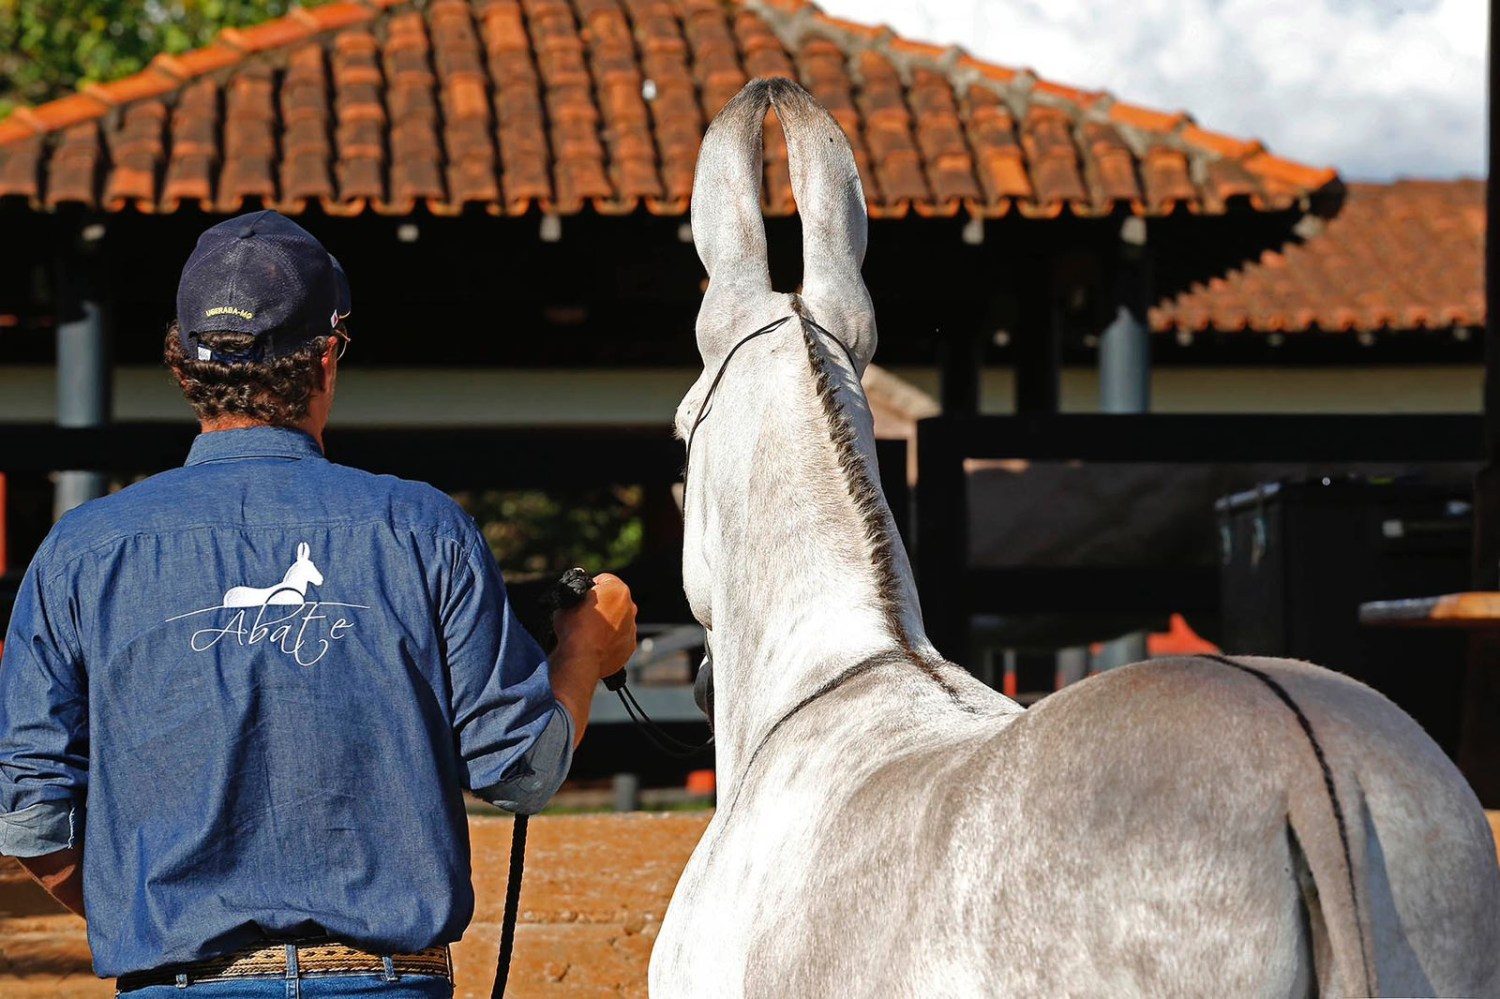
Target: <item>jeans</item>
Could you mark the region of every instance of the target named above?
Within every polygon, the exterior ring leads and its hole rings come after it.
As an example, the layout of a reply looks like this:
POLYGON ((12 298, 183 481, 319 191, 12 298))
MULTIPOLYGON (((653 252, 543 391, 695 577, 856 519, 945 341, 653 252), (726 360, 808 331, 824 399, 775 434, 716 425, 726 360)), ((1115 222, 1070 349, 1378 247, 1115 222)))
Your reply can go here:
POLYGON ((367 999, 453 999, 453 986, 445 977, 431 975, 407 974, 391 982, 378 973, 362 972, 346 974, 310 974, 297 979, 260 977, 191 984, 181 989, 173 985, 154 985, 124 993, 120 999, 367 999))

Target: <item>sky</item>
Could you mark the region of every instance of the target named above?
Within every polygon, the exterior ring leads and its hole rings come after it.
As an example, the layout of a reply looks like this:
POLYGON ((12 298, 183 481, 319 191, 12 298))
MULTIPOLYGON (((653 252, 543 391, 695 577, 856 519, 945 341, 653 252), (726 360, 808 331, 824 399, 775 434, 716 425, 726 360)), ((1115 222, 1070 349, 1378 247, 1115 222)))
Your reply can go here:
POLYGON ((1258 138, 1275 153, 1316 166, 1332 165, 1349 180, 1387 180, 1405 176, 1483 176, 1485 169, 1484 119, 1486 0, 818 0, 825 12, 867 23, 887 24, 904 36, 943 44, 956 43, 979 58, 1014 67, 1029 67, 1042 77, 1075 86, 1106 89, 1122 100, 1166 110, 1187 110, 1201 126, 1245 138, 1258 138))

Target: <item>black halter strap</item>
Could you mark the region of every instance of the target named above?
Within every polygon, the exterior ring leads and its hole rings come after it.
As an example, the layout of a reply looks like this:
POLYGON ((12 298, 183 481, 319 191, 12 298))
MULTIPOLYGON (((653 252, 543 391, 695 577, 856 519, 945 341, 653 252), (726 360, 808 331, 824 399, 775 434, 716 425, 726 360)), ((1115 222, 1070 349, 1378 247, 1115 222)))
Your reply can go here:
MULTIPOLYGON (((694 439, 697 431, 708 415, 712 400, 735 354, 746 344, 779 329, 792 319, 794 315, 788 314, 762 327, 747 335, 734 344, 721 363, 704 397, 688 434, 683 473, 683 509, 685 514, 687 502, 687 486, 694 439)), ((849 363, 857 378, 858 368, 851 349, 841 340, 812 319, 802 315, 803 322, 812 329, 838 344, 849 363)))
POLYGON ((684 513, 686 508, 688 475, 693 451, 693 443, 699 426, 703 423, 711 408, 711 402, 727 370, 729 364, 735 355, 745 344, 777 330, 791 319, 792 315, 787 315, 768 324, 747 335, 736 343, 727 354, 721 363, 704 397, 688 434, 683 474, 684 491, 683 496, 684 513))

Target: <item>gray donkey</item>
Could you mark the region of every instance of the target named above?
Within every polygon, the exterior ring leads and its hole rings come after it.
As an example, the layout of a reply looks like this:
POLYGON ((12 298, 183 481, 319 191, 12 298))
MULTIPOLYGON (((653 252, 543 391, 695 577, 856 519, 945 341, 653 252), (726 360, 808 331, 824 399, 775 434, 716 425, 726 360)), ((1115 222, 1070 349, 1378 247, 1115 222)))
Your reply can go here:
POLYGON ((867 239, 864 200, 851 151, 836 122, 799 86, 783 79, 752 81, 717 117, 702 142, 691 215, 697 248, 710 276, 696 331, 705 369, 676 414, 690 456, 685 488, 684 584, 694 613, 711 634, 720 806, 680 880, 651 957, 651 988, 656 997, 1365 994, 1495 995, 1500 988, 1500 883, 1493 840, 1477 801, 1455 768, 1409 717, 1367 686, 1308 664, 1273 659, 1200 656, 1126 667, 1072 686, 1026 711, 939 657, 924 634, 909 565, 876 482, 872 421, 859 379, 877 344, 871 302, 859 272, 867 239), (759 202, 762 123, 773 106, 786 132, 804 237, 804 284, 799 295, 771 289, 759 202))

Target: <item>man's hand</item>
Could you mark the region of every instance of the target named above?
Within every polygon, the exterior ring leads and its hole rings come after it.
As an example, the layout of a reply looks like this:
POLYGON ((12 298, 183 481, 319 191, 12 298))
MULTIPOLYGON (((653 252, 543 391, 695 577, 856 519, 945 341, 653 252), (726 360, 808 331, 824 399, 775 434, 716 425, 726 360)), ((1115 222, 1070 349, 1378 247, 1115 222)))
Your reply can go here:
POLYGON ((32 877, 55 899, 65 907, 79 916, 84 916, 82 881, 82 850, 75 847, 32 858, 23 858, 19 861, 32 877))
POLYGON ((581 739, 587 725, 594 687, 603 678, 620 670, 634 651, 636 643, 636 608, 627 585, 616 576, 607 573, 594 577, 594 586, 578 606, 556 612, 552 621, 559 642, 550 659, 551 679, 554 694, 572 716, 575 726, 575 747, 581 739))

